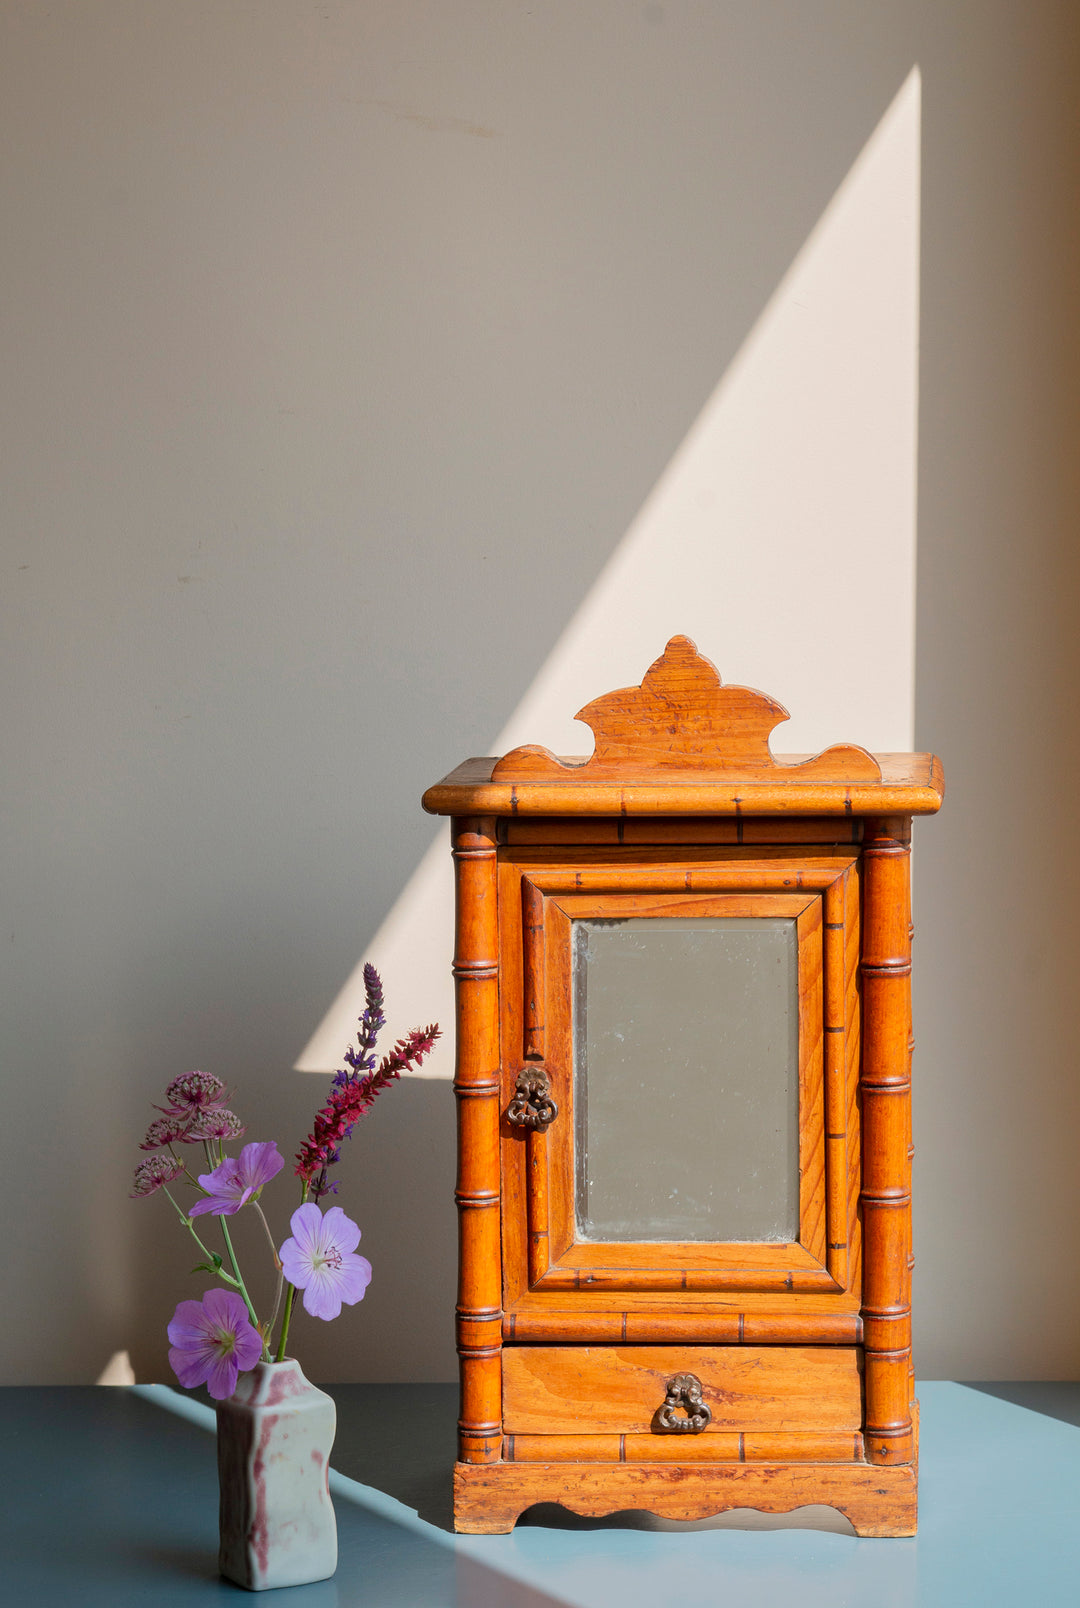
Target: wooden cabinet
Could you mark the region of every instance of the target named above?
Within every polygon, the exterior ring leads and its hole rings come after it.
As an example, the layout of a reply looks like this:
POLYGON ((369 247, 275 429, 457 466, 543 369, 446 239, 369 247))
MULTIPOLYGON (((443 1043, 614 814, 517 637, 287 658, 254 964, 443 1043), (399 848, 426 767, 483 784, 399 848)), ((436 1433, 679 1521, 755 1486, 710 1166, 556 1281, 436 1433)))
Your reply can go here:
POLYGON ((674 638, 640 686, 603 696, 580 713, 596 735, 591 759, 565 762, 535 747, 465 764, 425 794, 425 808, 451 816, 457 879, 457 935, 460 1278, 457 1316, 462 1388, 454 1515, 460 1531, 505 1531, 531 1502, 555 1500, 589 1515, 633 1507, 686 1519, 741 1505, 782 1512, 812 1501, 836 1505, 863 1535, 911 1535, 916 1517, 917 1418, 910 1355, 910 922, 908 870, 911 817, 941 806, 942 772, 932 755, 870 755, 852 746, 774 760, 767 737, 786 712, 766 695, 725 685, 688 639, 674 638))

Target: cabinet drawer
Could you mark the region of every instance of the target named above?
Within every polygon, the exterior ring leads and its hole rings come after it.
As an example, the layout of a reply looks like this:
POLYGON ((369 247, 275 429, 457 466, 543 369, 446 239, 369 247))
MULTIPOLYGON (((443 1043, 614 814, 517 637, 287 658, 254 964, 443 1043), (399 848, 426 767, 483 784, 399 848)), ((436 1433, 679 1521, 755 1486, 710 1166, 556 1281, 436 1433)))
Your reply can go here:
POLYGON ((661 1347, 519 1346, 503 1350, 503 1421, 506 1434, 649 1433, 673 1375, 689 1372, 697 1375, 712 1416, 706 1433, 724 1431, 858 1431, 862 1421, 862 1395, 859 1351, 852 1347, 661 1347))

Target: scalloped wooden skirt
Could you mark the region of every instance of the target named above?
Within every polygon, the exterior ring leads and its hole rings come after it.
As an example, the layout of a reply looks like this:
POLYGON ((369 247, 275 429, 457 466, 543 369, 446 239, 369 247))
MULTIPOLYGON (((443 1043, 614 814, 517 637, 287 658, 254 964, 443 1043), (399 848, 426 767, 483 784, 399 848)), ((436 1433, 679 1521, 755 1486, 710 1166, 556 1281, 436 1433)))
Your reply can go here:
POLYGON ((673 1466, 669 1464, 459 1463, 455 1465, 455 1528, 462 1533, 508 1533, 523 1510, 536 1503, 552 1502, 584 1516, 601 1516, 624 1510, 640 1510, 674 1520, 696 1520, 738 1507, 778 1514, 816 1503, 833 1507, 847 1517, 860 1537, 899 1537, 915 1535, 917 1518, 916 1466, 879 1467, 863 1463, 740 1463, 673 1466))

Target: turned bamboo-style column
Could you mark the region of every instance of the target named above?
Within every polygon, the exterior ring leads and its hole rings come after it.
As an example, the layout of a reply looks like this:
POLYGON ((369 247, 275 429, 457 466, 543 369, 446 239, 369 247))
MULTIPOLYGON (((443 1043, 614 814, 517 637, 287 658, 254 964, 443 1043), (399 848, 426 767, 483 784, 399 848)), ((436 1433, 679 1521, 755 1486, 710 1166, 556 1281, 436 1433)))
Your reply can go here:
POLYGON ((863 930, 861 971, 863 1012, 862 1101, 863 1318, 865 1353, 865 1455, 870 1463, 892 1465, 912 1462, 914 1449, 909 1372, 911 1359, 910 1268, 911 1240, 910 1139, 911 1043, 910 816, 866 820, 863 844, 863 930))
POLYGON ((454 1086, 458 1113, 458 1170, 456 1196, 459 1215, 459 1280, 456 1316, 461 1388, 459 1458, 465 1463, 491 1463, 500 1459, 502 1435, 501 1382, 500 1129, 497 871, 496 820, 490 817, 454 819, 452 829, 456 882, 456 942, 453 971, 456 983, 457 1060, 454 1086))
MULTIPOLYGON (((907 1157, 908 1163, 907 1178, 908 1190, 912 1189, 914 1151, 912 1109, 910 1098, 908 1104, 908 1136, 907 1157)), ((916 1410, 915 1391, 915 1373, 913 1359, 909 1359, 908 1378, 909 1402, 913 1416, 916 1410)), ((908 1258, 909 1288, 915 1261, 913 1250, 913 1224, 909 1232, 908 1258)), ((915 1044, 913 1031, 909 1031, 908 1041, 909 1069, 911 1065, 915 1044)), ((913 943, 915 930, 913 922, 909 922, 909 943, 913 943)))

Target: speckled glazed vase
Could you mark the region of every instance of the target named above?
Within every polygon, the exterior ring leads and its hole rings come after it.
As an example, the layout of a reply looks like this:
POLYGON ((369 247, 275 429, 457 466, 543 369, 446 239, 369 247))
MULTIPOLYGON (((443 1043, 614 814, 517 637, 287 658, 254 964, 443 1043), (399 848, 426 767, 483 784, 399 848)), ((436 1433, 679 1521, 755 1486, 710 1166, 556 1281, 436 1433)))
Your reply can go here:
POLYGON ((322 1581, 335 1573, 337 1561, 336 1521, 329 1494, 329 1457, 336 1430, 336 1407, 332 1398, 307 1381, 295 1360, 260 1364, 239 1377, 236 1392, 217 1406, 217 1435, 220 1499, 220 1574, 247 1589, 258 1590, 322 1581))

